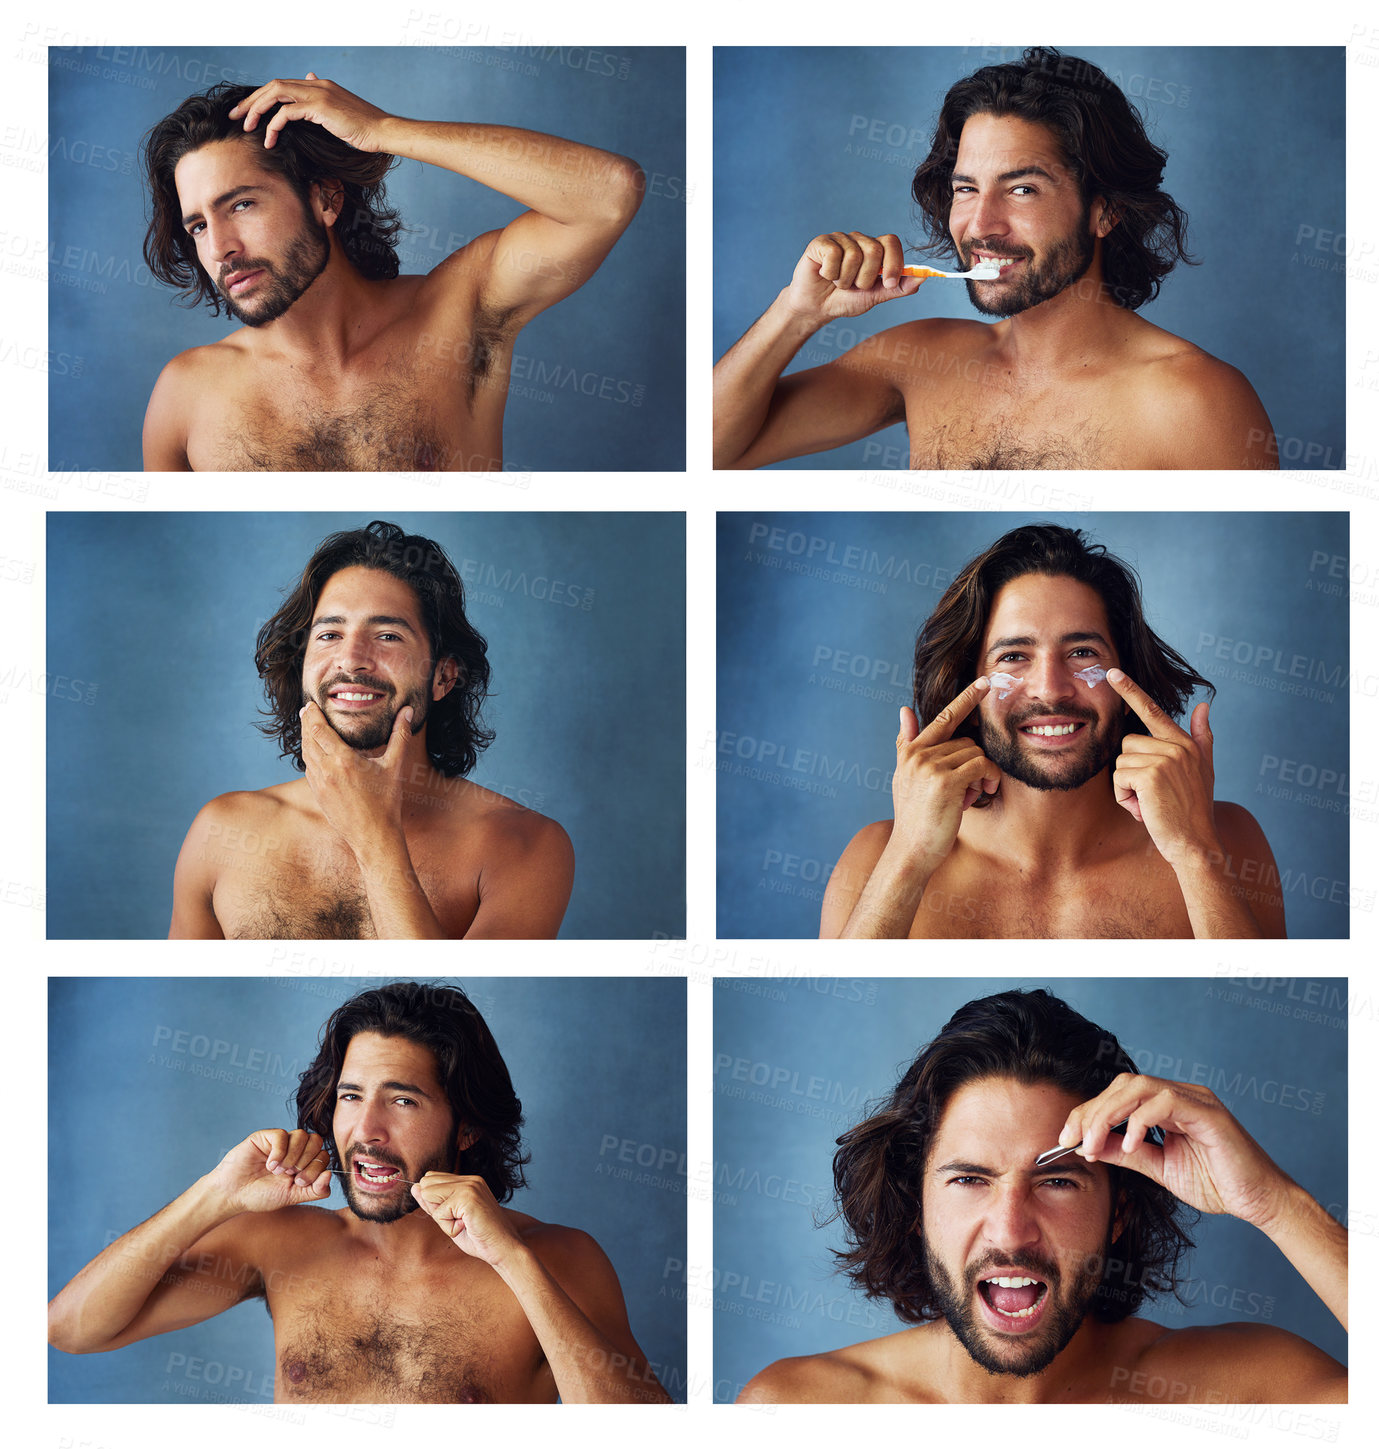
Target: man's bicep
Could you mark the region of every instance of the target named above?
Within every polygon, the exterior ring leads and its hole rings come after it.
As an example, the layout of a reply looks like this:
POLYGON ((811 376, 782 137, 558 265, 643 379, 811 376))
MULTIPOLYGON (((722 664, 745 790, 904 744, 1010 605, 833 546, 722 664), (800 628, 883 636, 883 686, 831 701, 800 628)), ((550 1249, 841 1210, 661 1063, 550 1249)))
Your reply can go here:
POLYGON ((223 939, 223 934, 213 910, 213 895, 217 877, 212 842, 217 826, 217 802, 212 801, 199 812, 185 838, 174 869, 172 915, 168 939, 223 939))
POLYGON ((822 909, 819 935, 820 939, 839 939, 890 837, 893 821, 878 821, 865 827, 855 835, 833 869, 826 890, 822 909))
POLYGON ((1285 908, 1281 877, 1272 851, 1262 828, 1252 814, 1242 806, 1226 802, 1215 802, 1215 819, 1224 850, 1234 863, 1232 871, 1236 887, 1266 938, 1281 939, 1286 937, 1285 908))
POLYGON ((480 905, 465 939, 555 939, 569 901, 574 875, 574 852, 567 833, 554 821, 532 813, 496 840, 489 859, 481 869, 479 885, 480 905))
POLYGON ((865 341, 833 362, 783 376, 776 386, 764 424, 750 447, 734 467, 747 469, 844 446, 905 419, 905 400, 885 359, 884 333, 865 341))

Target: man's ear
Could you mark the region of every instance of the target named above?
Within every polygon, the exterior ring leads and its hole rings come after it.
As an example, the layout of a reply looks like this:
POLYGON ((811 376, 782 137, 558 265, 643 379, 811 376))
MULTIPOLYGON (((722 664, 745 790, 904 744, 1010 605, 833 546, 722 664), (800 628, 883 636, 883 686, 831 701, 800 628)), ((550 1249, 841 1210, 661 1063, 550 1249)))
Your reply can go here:
POLYGON ((435 668, 433 680, 433 701, 440 701, 454 688, 463 681, 463 671, 458 661, 452 657, 448 656, 439 661, 435 668))
POLYGON ((339 218, 343 209, 344 191, 342 183, 336 179, 324 179, 315 183, 320 222, 331 227, 339 218))
POLYGON ((461 1123, 457 1135, 457 1151, 462 1152, 467 1150, 481 1137, 479 1131, 468 1126, 468 1124, 461 1123))
POLYGON ((1104 239, 1113 229, 1118 220, 1117 214, 1104 197, 1098 196, 1093 201, 1090 209, 1093 234, 1099 239, 1104 239))

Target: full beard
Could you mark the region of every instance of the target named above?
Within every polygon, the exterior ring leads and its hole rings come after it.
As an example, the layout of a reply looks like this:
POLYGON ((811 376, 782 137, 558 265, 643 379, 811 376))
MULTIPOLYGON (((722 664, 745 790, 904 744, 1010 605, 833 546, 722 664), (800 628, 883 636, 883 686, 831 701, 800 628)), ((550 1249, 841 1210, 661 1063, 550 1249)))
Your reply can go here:
POLYGON ((316 702, 326 716, 328 722, 344 742, 355 750, 366 752, 384 749, 390 740, 398 713, 409 704, 413 710, 411 729, 414 734, 420 730, 427 717, 427 699, 425 690, 412 688, 399 701, 389 686, 381 681, 365 676, 348 679, 338 678, 321 687, 316 702), (331 712, 329 690, 341 685, 351 685, 378 691, 386 695, 383 705, 365 715, 331 712))
MULTIPOLYGON (((389 1197, 377 1197, 358 1191, 354 1176, 355 1151, 351 1149, 344 1164, 346 1171, 343 1181, 347 1204, 356 1216, 371 1222, 384 1223, 398 1221, 417 1209, 420 1205, 411 1193, 409 1184, 401 1184, 396 1192, 389 1197)), ((456 1147, 422 1163, 413 1173, 401 1159, 386 1153, 369 1152, 360 1154, 372 1161, 397 1168, 411 1182, 419 1181, 430 1171, 452 1173, 457 1170, 459 1153, 456 1147)))
POLYGON ((1025 265, 1020 268, 1018 279, 993 283, 967 282, 968 297, 974 308, 985 315, 1003 318, 1014 316, 1056 296, 1084 276, 1094 257, 1094 242, 1088 227, 1090 212, 1085 208, 1079 225, 1072 233, 1051 246, 1040 263, 1035 265, 1032 252, 1021 250, 1002 252, 999 246, 988 247, 980 243, 969 244, 964 251, 964 263, 970 269, 972 251, 979 250, 1025 258, 1025 265))
POLYGON ((961 1290, 925 1242, 924 1259, 935 1307, 973 1360, 989 1374, 1028 1377, 1045 1371, 1075 1336, 1094 1300, 1101 1278, 1101 1259, 1084 1260, 1061 1298, 1062 1273, 1055 1261, 1039 1255, 1022 1256, 1022 1265, 1043 1278, 1051 1301, 1039 1326, 1028 1335, 1003 1338, 980 1320, 974 1301, 980 1279, 995 1265, 989 1262, 969 1268, 964 1276, 964 1286, 961 1290))
POLYGON ((259 327, 278 319, 303 295, 324 270, 329 260, 330 248, 327 228, 307 217, 301 233, 290 243, 280 269, 262 258, 236 262, 234 270, 240 272, 263 270, 268 274, 268 281, 259 285, 254 294, 242 303, 229 293, 224 286, 225 269, 218 285, 231 316, 250 327, 259 327))
POLYGON ((986 756, 1006 776, 1037 790, 1071 791, 1088 783, 1107 767, 1119 752, 1124 731, 1104 724, 1096 715, 1076 709, 1063 708, 1056 711, 1041 709, 1025 709, 1018 717, 1012 714, 999 724, 982 717, 979 722, 979 741, 986 756), (1044 756, 1025 744, 1019 733, 1020 725, 1049 712, 1086 722, 1078 750, 1044 756))

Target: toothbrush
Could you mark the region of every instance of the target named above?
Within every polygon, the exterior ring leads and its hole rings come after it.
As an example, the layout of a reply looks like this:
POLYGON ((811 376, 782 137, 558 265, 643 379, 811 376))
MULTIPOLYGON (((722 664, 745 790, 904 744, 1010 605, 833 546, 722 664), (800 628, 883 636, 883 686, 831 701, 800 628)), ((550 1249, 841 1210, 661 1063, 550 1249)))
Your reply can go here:
POLYGON ((902 275, 923 278, 938 278, 984 280, 997 280, 1002 272, 999 262, 986 260, 967 272, 950 272, 919 264, 903 266, 901 270, 902 275))

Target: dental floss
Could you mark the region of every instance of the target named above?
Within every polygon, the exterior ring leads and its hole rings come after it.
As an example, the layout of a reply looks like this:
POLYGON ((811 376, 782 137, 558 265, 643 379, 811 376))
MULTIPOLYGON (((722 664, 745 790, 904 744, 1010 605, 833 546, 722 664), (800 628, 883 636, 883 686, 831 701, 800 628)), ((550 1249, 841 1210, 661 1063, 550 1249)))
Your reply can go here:
POLYGON ((1095 665, 1074 673, 1074 677, 1083 681, 1090 688, 1095 688, 1097 684, 1105 679, 1107 670, 1095 665))
POLYGON ((998 691, 997 698, 1003 700, 1008 697, 1011 691, 1022 682, 1019 678, 1008 673, 996 672, 988 675, 990 686, 998 691))

